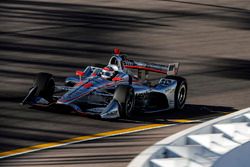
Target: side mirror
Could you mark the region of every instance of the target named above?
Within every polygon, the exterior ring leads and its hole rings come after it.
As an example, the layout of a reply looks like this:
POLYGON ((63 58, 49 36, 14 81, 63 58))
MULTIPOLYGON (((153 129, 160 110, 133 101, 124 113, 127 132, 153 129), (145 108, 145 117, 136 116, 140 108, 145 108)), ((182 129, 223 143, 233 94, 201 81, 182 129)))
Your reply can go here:
POLYGON ((82 71, 76 71, 76 75, 79 76, 79 81, 81 81, 82 75, 83 77, 85 73, 82 71))
POLYGON ((114 81, 121 81, 123 79, 120 77, 115 77, 111 80, 114 81))

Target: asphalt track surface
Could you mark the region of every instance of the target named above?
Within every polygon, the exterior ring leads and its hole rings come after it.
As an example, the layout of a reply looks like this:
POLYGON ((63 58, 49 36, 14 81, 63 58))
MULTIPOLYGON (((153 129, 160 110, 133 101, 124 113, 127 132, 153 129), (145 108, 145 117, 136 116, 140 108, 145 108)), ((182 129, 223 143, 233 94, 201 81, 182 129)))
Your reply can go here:
MULTIPOLYGON (((174 124, 181 119, 187 120, 208 118, 241 109, 249 106, 250 92, 250 2, 241 0, 207 0, 203 1, 195 0, 141 0, 127 1, 105 0, 101 1, 59 0, 2 0, 0 6, 0 153, 43 143, 53 142, 78 137, 157 123, 166 124, 174 124), (162 63, 181 62, 180 74, 188 80, 189 88, 187 104, 182 113, 167 112, 153 115, 140 115, 131 120, 105 121, 59 111, 47 111, 23 108, 18 105, 30 87, 36 73, 42 71, 53 73, 59 84, 63 82, 63 78, 74 73, 74 71, 90 64, 103 64, 107 63, 114 47, 118 47, 132 58, 149 62, 162 63)), ((183 124, 152 130, 105 138, 27 154, 0 160, 0 166, 126 166, 133 157, 153 143, 165 137, 195 124, 183 124)))

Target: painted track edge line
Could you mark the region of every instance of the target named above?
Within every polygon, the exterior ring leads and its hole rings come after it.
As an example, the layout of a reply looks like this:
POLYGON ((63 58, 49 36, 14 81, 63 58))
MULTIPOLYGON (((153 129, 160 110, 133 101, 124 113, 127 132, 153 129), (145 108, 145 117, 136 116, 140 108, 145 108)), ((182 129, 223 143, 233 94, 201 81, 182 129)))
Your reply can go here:
POLYGON ((138 132, 166 127, 178 125, 178 123, 176 124, 154 124, 146 125, 135 127, 124 129, 117 130, 104 132, 96 134, 84 136, 77 137, 69 139, 67 139, 55 142, 44 143, 32 146, 30 146, 13 150, 2 152, 0 152, 0 160, 3 159, 11 157, 39 151, 48 149, 60 147, 68 145, 82 142, 95 140, 115 136, 127 134, 138 132), (47 145, 45 144, 50 145, 51 143, 51 146, 36 148, 37 146, 42 145, 47 145), (73 140, 78 138, 85 138, 87 139, 77 140, 73 140), (25 150, 25 149, 28 151, 17 151, 22 149, 25 150), (111 132, 117 132, 115 133, 111 134, 113 133, 111 132), (63 142, 65 141, 70 141, 68 142, 63 142), (13 152, 15 153, 10 153, 13 152))

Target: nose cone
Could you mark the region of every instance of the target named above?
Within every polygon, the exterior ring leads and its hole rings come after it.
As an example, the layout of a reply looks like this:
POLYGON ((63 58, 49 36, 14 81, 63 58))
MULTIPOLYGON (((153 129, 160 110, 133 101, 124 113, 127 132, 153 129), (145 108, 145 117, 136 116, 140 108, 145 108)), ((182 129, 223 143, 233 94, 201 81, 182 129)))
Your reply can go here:
POLYGON ((81 84, 79 84, 71 89, 71 90, 64 94, 57 102, 59 104, 67 104, 79 99, 100 88, 105 87, 109 82, 109 81, 99 78, 94 79, 88 80, 88 81, 81 84))
POLYGON ((92 91, 88 85, 87 88, 84 86, 86 84, 78 86, 77 86, 72 89, 63 95, 57 102, 59 104, 67 104, 72 102, 88 94, 92 91))

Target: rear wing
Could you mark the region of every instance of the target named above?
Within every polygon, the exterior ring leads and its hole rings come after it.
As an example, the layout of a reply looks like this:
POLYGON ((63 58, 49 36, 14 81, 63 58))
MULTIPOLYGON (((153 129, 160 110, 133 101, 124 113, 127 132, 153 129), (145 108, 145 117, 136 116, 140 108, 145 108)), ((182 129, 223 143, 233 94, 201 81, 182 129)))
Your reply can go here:
POLYGON ((173 63, 166 65, 156 64, 152 63, 148 63, 140 62, 131 60, 127 60, 123 62, 125 68, 130 69, 135 69, 149 71, 153 72, 160 73, 168 75, 177 75, 179 67, 179 63, 173 63))

